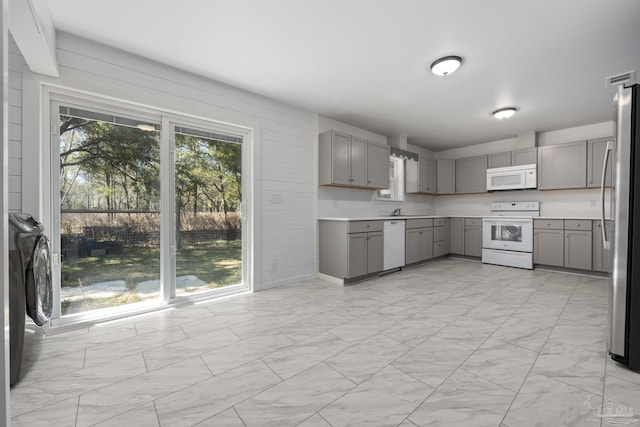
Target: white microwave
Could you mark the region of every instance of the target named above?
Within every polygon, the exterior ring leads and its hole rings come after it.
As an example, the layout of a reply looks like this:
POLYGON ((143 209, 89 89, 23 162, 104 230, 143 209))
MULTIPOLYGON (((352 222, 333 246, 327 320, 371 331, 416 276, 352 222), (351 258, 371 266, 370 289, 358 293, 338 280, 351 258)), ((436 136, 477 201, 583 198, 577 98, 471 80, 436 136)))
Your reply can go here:
POLYGON ((537 168, 536 164, 524 165, 487 169, 487 191, 526 189, 533 189, 537 188, 537 168))

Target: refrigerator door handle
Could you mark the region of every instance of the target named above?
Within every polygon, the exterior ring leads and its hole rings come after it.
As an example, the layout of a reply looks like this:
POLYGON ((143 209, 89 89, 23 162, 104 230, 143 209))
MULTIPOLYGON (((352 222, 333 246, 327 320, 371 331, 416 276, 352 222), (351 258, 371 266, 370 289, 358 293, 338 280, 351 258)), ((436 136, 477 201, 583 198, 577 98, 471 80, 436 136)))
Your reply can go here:
POLYGON ((603 165, 602 169, 601 188, 601 229, 603 245, 604 249, 609 249, 611 242, 607 237, 607 233, 605 223, 605 194, 606 178, 607 174, 608 164, 613 147, 613 142, 608 140, 606 145, 603 165))

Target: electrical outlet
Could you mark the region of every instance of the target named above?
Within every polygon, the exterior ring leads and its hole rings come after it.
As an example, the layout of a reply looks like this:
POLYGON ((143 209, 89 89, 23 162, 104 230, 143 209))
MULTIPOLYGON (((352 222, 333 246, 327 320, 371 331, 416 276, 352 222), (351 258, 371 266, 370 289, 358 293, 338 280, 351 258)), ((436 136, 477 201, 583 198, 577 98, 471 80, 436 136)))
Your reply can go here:
POLYGON ((596 205, 596 200, 590 200, 590 207, 595 207, 596 205))
POLYGON ((277 262, 276 264, 275 262, 271 264, 271 273, 275 273, 277 271, 278 267, 277 262))
POLYGON ((270 202, 273 204, 281 204, 283 201, 283 197, 282 193, 271 193, 270 202))

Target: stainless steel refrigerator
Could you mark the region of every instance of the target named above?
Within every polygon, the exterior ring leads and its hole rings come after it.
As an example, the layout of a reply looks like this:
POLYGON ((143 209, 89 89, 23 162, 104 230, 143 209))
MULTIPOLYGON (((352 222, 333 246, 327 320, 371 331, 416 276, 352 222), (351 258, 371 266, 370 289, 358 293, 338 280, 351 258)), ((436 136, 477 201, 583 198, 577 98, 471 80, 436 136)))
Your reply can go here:
MULTIPOLYGON (((616 142, 607 148, 605 157, 612 156, 614 171, 611 195, 611 218, 613 219, 612 236, 603 236, 606 245, 611 241, 612 253, 612 279, 609 351, 612 358, 636 371, 640 371, 640 130, 640 94, 638 84, 627 87, 619 86, 616 98, 617 113, 616 142)), ((603 221, 601 229, 606 234, 603 202, 603 221)), ((604 179, 602 191, 604 203, 604 179)), ((603 178, 606 172, 606 166, 603 170, 603 178)))

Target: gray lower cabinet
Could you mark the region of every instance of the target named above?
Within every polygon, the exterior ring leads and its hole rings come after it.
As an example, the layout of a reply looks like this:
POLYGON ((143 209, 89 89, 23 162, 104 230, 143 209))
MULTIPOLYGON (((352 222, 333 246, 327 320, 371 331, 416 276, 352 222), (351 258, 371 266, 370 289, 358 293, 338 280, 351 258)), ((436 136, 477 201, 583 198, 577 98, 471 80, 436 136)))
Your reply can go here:
MULTIPOLYGON (((612 138, 600 138, 602 139, 588 140, 587 143, 587 187, 592 188, 599 188, 601 185, 602 177, 602 173, 607 142, 612 140, 612 138)), ((605 178, 605 186, 610 187, 612 177, 611 156, 609 156, 607 166, 607 174, 605 178)))
POLYGON ((368 261, 367 241, 368 237, 368 233, 354 233, 348 235, 348 271, 346 278, 356 277, 366 275, 368 271, 367 267, 368 261))
POLYGON ((478 218, 465 218, 464 248, 464 254, 468 256, 481 257, 482 255, 482 220, 478 218))
POLYGON ((455 194, 456 186, 455 184, 456 174, 455 170, 456 166, 455 160, 451 159, 438 159, 437 162, 437 194, 455 194))
POLYGON ((473 157, 460 159, 455 159, 455 169, 456 175, 455 182, 456 194, 475 193, 479 193, 486 192, 486 183, 487 155, 473 157))
POLYGON ((542 230, 534 230, 534 263, 562 267, 564 263, 564 243, 563 230, 540 229, 542 230))
POLYGON ((564 268, 569 268, 585 270, 591 270, 592 264, 592 231, 573 231, 565 230, 565 240, 564 263, 564 268))
POLYGON ((422 218, 420 219, 408 219, 405 223, 406 234, 405 239, 405 263, 409 264, 427 260, 433 258, 433 219, 429 218, 422 218))
POLYGON ((340 221, 320 220, 319 225, 319 272, 331 276, 341 279, 351 279, 370 274, 379 272, 383 270, 384 245, 383 221, 340 221))
POLYGON ((367 238, 367 274, 381 272, 384 267, 384 237, 383 232, 369 232, 367 238))
POLYGON ((540 264, 574 269, 587 270, 592 270, 592 249, 593 245, 592 226, 593 220, 534 219, 534 264, 540 264))
POLYGON ((450 253, 452 254, 465 255, 465 229, 464 218, 450 218, 450 253))
MULTIPOLYGON (((603 241, 601 223, 599 220, 593 220, 593 232, 592 267, 593 271, 602 272, 611 272, 611 249, 605 249, 603 245, 603 241)), ((605 221, 605 225, 607 233, 607 239, 611 238, 611 221, 605 221)))
POLYGON ((348 274, 346 278, 352 278, 378 272, 383 270, 383 232, 372 232, 368 233, 355 233, 349 234, 348 241, 348 274))
POLYGON ((573 269, 592 270, 592 220, 574 220, 566 219, 564 227, 565 232, 564 239, 564 267, 573 269))
POLYGON ((433 257, 439 257, 450 253, 450 222, 449 218, 434 218, 433 237, 433 257))
POLYGON ((586 188, 587 180, 587 145, 586 141, 581 141, 570 143, 540 147, 538 149, 538 190, 562 189, 577 188, 586 188))
POLYGON ((534 245, 533 249, 534 259, 534 264, 541 264, 545 265, 563 267, 564 263, 564 221, 561 219, 534 219, 534 245))

